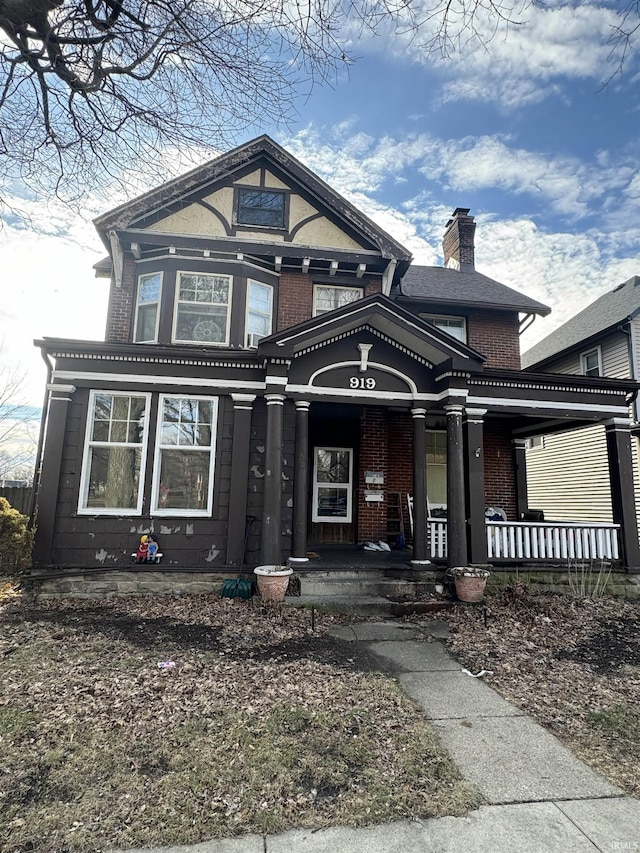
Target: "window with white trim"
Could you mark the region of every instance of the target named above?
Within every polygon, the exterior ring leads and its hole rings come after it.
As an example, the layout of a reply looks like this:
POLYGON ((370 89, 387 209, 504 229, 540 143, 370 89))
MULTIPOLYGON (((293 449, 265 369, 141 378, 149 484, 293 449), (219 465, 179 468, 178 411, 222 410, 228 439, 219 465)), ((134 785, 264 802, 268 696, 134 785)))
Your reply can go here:
POLYGON ((362 298, 363 294, 362 288, 352 287, 344 287, 332 285, 327 285, 315 284, 313 292, 313 316, 318 316, 349 304, 362 298))
POLYGON ((113 392, 92 391, 90 397, 78 512, 85 514, 140 514, 142 510, 142 486, 144 475, 147 438, 147 416, 150 394, 131 395, 113 392))
POLYGON ((446 332, 463 343, 467 342, 466 321, 464 317, 449 316, 441 315, 435 315, 420 313, 420 317, 430 322, 438 328, 446 332))
POLYGON ((160 271, 155 273, 140 275, 138 281, 134 330, 134 342, 148 343, 157 341, 157 336, 162 277, 160 271))
POLYGON ((232 282, 231 276, 204 273, 178 272, 176 284, 176 298, 173 341, 180 343, 190 343, 227 345, 229 341, 229 328, 232 282))
POLYGON ((159 403, 155 462, 154 466, 152 512, 158 515, 209 515, 212 509, 217 413, 217 398, 205 398, 161 395, 159 403))
POLYGON ((326 447, 316 447, 314 453, 312 522, 341 523, 352 523, 352 499, 353 453, 352 448, 326 447))
POLYGON ((581 354, 581 364, 582 374, 586 376, 602 376, 602 368, 601 351, 600 347, 597 347, 581 354))
POLYGON ((427 498, 429 515, 436 515, 446 512, 447 504, 447 438, 446 431, 434 430, 426 430, 427 498))
POLYGON ((260 339, 271 334, 272 328, 273 302, 273 287, 253 280, 247 280, 247 307, 246 320, 247 346, 255 347, 260 339))

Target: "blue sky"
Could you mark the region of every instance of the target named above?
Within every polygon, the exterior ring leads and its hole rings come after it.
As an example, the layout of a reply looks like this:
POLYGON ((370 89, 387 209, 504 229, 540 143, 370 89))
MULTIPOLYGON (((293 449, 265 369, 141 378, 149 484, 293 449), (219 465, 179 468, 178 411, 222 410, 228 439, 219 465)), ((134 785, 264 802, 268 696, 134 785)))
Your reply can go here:
MULTIPOLYGON (((440 237, 454 207, 468 207, 477 220, 476 265, 479 270, 551 306, 551 317, 536 321, 523 339, 523 350, 607 290, 640 271, 640 70, 637 51, 630 52, 622 74, 601 87, 617 68, 608 58, 615 5, 551 2, 543 8, 530 8, 522 15, 523 25, 497 35, 486 49, 476 43, 448 61, 426 56, 414 41, 390 33, 354 38, 352 49, 361 59, 331 87, 318 88, 297 103, 298 115, 288 128, 259 126, 245 139, 266 131, 411 250, 417 263, 440 264, 440 237)), ((92 218, 123 200, 91 194, 81 217, 42 199, 31 199, 17 186, 15 196, 32 215, 32 228, 10 220, 0 235, 3 298, 0 310, 3 362, 20 362, 29 374, 25 402, 40 404, 46 371, 30 341, 44 335, 102 339, 105 330, 107 283, 93 278, 92 265, 105 254, 90 224, 92 218)))

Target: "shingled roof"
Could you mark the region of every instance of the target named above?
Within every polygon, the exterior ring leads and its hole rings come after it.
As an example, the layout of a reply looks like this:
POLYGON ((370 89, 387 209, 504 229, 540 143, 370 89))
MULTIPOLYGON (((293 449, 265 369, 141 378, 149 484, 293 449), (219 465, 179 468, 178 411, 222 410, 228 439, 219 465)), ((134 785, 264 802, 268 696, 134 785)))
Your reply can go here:
POLYGON ((635 275, 611 291, 601 296, 522 355, 522 364, 524 368, 538 366, 564 352, 572 349, 637 315, 640 311, 640 276, 635 275))
POLYGON ((461 305, 527 313, 545 316, 550 313, 550 308, 539 302, 513 289, 474 270, 461 271, 443 267, 412 265, 401 280, 398 295, 411 299, 451 305, 461 305))

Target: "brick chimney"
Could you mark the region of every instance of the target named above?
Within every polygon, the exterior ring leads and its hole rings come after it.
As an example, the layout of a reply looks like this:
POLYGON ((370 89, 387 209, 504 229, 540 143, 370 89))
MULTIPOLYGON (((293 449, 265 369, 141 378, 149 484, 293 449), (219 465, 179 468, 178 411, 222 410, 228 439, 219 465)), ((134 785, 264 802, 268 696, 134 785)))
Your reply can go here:
POLYGON ((469 215, 469 209, 456 208, 447 224, 443 239, 444 266, 464 272, 473 271, 475 267, 475 251, 474 244, 475 226, 474 217, 469 215))

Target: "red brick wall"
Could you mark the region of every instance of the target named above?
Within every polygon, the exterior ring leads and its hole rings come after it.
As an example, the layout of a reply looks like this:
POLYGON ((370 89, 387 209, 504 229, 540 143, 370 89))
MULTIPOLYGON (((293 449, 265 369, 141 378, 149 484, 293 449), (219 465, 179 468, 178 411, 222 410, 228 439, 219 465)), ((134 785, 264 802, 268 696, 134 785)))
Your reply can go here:
POLYGON ((307 275, 286 272, 281 274, 278 287, 278 303, 277 332, 308 319, 312 316, 313 302, 313 290, 311 278, 307 275))
POLYGON ((497 421, 487 420, 484 427, 484 464, 485 486, 485 502, 487 506, 496 506, 504 509, 509 519, 513 520, 517 519, 515 475, 515 463, 509 428, 497 421))
POLYGON ((400 492, 400 496, 405 536, 410 535, 407 501, 407 495, 413 493, 413 426, 411 414, 407 412, 388 412, 388 473, 387 490, 400 492))
MULTIPOLYGON (((386 538, 386 501, 366 503, 364 499, 364 489, 374 488, 365 484, 365 474, 367 470, 381 471, 385 479, 385 487, 387 482, 388 461, 386 412, 383 407, 367 407, 364 411, 361 427, 360 464, 358 490, 359 497, 358 514, 358 541, 386 538)), ((382 489, 386 493, 386 487, 382 489)))
POLYGON ((105 339, 112 342, 130 342, 131 322, 134 301, 135 279, 135 265, 132 259, 125 259, 121 287, 117 288, 112 279, 109 301, 105 339))
POLYGON ((467 343, 486 357, 486 366, 520 370, 519 322, 517 313, 509 314, 500 311, 478 310, 470 313, 467 323, 467 343))

